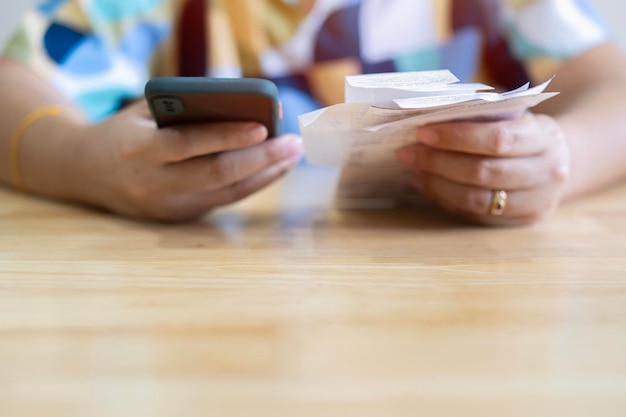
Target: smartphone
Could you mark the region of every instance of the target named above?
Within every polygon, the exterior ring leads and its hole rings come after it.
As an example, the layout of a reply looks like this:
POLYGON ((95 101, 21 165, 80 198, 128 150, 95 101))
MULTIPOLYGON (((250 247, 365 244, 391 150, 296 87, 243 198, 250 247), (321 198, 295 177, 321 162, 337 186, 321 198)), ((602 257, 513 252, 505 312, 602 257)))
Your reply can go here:
POLYGON ((145 95, 151 112, 157 124, 160 128, 174 125, 190 123, 202 123, 216 121, 253 121, 258 122, 266 126, 269 138, 281 135, 281 112, 276 85, 270 80, 254 78, 222 78, 200 77, 159 77, 149 80, 145 87, 145 95))

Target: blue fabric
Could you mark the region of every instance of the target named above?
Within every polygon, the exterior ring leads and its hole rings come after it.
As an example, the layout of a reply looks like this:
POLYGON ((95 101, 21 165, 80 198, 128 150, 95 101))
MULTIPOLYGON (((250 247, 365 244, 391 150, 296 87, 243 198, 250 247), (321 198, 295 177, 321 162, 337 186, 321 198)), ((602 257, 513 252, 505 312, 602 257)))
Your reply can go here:
POLYGON ((38 6, 38 8, 40 12, 46 15, 52 15, 62 6, 70 0, 48 0, 41 2, 38 6))
POLYGON ((89 4, 88 12, 94 21, 115 22, 138 16, 144 15, 152 10, 156 7, 164 3, 165 0, 92 0, 89 4))
POLYGON ((67 26, 54 22, 53 22, 45 33, 43 40, 44 47, 49 57, 56 63, 60 65, 64 64, 69 56, 73 53, 81 42, 83 42, 87 35, 67 26))
POLYGON ((149 23, 142 22, 131 28, 124 34, 120 46, 120 50, 125 56, 142 64, 147 65, 156 48, 161 44, 168 39, 171 33, 171 26, 165 22, 149 23))

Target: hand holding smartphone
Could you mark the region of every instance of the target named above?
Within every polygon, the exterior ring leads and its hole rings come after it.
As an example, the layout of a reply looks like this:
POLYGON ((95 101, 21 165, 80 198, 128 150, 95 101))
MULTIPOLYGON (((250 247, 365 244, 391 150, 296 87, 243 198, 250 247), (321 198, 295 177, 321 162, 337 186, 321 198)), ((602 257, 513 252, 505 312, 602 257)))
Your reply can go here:
POLYGON ((179 124, 230 121, 255 121, 266 126, 269 138, 281 135, 280 122, 281 114, 277 88, 273 82, 264 79, 250 78, 173 77, 162 77, 152 79, 146 84, 145 94, 151 113, 160 128, 179 124))

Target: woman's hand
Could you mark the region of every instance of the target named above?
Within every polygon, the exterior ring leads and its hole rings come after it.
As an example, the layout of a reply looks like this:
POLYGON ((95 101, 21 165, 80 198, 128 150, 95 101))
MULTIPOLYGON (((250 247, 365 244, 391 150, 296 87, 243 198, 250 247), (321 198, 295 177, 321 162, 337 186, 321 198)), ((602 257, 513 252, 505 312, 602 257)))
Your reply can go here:
POLYGON ((195 218, 214 208, 243 198, 271 183, 297 164, 302 154, 302 143, 299 137, 290 134, 267 141, 267 129, 260 124, 249 122, 211 123, 158 129, 150 116, 146 103, 142 102, 128 108, 100 124, 79 128, 78 133, 79 152, 82 162, 80 171, 85 177, 83 183, 87 185, 80 199, 127 216, 170 221, 179 221, 195 218))
POLYGON ((488 225, 517 225, 534 223, 547 217, 553 213, 561 201, 570 169, 569 152, 565 137, 559 125, 550 116, 527 113, 519 119, 490 122, 454 122, 435 124, 418 128, 418 144, 406 146, 398 150, 397 157, 402 163, 415 171, 413 185, 427 198, 433 201, 448 212, 473 222, 488 225), (504 190, 507 196, 503 200, 499 190, 504 190), (505 204, 503 210, 497 209, 499 204, 505 204))

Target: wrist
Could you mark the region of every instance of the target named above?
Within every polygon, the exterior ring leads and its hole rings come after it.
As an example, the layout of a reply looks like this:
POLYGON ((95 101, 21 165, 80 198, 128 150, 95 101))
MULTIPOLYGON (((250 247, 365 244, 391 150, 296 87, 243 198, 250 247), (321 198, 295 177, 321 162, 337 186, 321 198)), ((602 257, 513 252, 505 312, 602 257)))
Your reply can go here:
POLYGON ((95 204, 89 172, 84 156, 88 149, 85 145, 88 127, 84 121, 69 114, 64 114, 59 117, 42 117, 31 124, 22 134, 19 145, 19 155, 16 159, 16 172, 20 172, 18 186, 25 191, 58 199, 90 204, 95 204))

